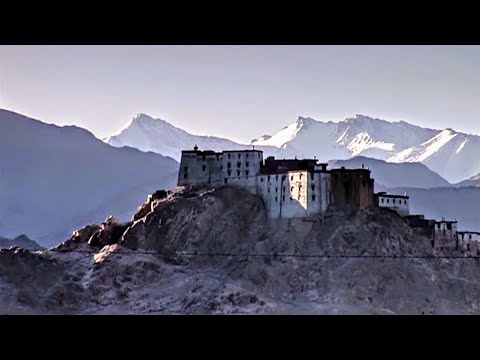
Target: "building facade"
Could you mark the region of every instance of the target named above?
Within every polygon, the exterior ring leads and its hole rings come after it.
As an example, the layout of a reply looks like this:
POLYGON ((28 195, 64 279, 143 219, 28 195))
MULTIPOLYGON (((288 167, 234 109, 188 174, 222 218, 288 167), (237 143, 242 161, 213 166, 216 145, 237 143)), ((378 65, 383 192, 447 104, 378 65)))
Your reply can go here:
POLYGON ((327 164, 318 163, 317 159, 277 159, 270 157, 264 160, 262 151, 256 150, 228 151, 219 152, 209 151, 201 151, 196 147, 192 150, 182 151, 178 180, 178 186, 193 185, 228 185, 239 186, 263 198, 270 218, 284 218, 303 217, 325 213, 334 203, 334 208, 338 210, 356 210, 374 205, 373 181, 370 177, 370 171, 366 169, 351 170, 341 169, 327 170, 327 164))
POLYGON ((406 216, 410 215, 409 206, 409 196, 405 195, 400 195, 388 194, 385 192, 380 192, 375 195, 375 200, 378 207, 387 208, 396 211, 399 215, 406 216))
POLYGON ((441 221, 436 221, 434 225, 434 247, 440 250, 452 250, 457 249, 457 221, 450 221, 442 219, 441 221))

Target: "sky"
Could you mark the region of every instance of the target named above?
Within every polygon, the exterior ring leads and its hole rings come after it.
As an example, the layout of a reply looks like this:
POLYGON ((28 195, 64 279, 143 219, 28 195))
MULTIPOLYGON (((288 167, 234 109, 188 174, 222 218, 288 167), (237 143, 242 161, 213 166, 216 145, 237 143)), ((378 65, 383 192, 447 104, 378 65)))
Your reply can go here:
POLYGON ((0 108, 8 109, 50 123, 82 126, 102 138, 114 133, 139 112, 165 120, 193 134, 222 136, 244 143, 263 134, 271 135, 285 126, 295 122, 299 115, 323 121, 339 121, 359 113, 392 121, 404 120, 423 127, 448 128, 480 135, 480 46, 264 46, 103 46, 0 46, 0 108))

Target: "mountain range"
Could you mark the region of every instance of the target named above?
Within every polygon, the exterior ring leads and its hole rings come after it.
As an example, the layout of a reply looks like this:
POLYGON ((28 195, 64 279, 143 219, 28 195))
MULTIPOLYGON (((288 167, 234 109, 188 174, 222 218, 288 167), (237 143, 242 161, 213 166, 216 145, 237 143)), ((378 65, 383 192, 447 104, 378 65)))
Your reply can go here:
POLYGON ((375 191, 409 192, 413 213, 424 213, 428 216, 451 216, 471 226, 470 230, 480 230, 480 207, 476 201, 480 196, 480 160, 478 156, 479 137, 448 130, 426 129, 403 122, 389 122, 360 115, 338 122, 322 122, 303 117, 271 136, 265 135, 253 140, 248 144, 240 144, 224 138, 191 134, 164 121, 140 114, 131 120, 118 132, 102 141, 86 130, 75 126, 58 127, 9 111, 0 109, 0 235, 13 239, 21 234, 36 239, 41 246, 53 246, 66 239, 73 230, 87 224, 101 222, 110 214, 122 221, 128 220, 147 195, 159 189, 169 189, 175 187, 181 151, 197 145, 202 149, 217 150, 254 148, 264 150, 264 156, 289 157, 314 157, 335 167, 369 167, 375 180, 375 191))
POLYGON ((339 122, 322 122, 306 117, 300 117, 292 124, 271 135, 264 135, 252 140, 249 144, 240 144, 224 138, 194 135, 175 127, 164 120, 156 119, 144 114, 139 114, 113 135, 103 140, 114 147, 129 146, 145 151, 153 151, 179 160, 182 149, 190 149, 196 144, 202 149, 220 150, 225 149, 244 149, 253 146, 264 151, 265 156, 273 155, 279 157, 314 157, 324 162, 331 160, 348 159, 359 155, 382 160, 393 163, 422 163, 451 183, 460 182, 480 173, 480 160, 477 156, 480 151, 480 137, 455 131, 451 129, 440 130, 420 127, 403 121, 391 122, 362 115, 357 115, 339 122))
POLYGON ((36 242, 27 237, 27 236, 23 234, 13 239, 8 239, 0 236, 0 249, 4 248, 17 247, 32 251, 44 250, 44 248, 42 247, 36 242))
POLYGON ((72 230, 89 223, 101 221, 111 214, 122 220, 127 219, 134 213, 138 204, 142 202, 148 194, 157 189, 175 187, 178 164, 174 159, 154 153, 145 153, 133 148, 115 148, 104 143, 87 130, 73 126, 61 127, 44 123, 10 111, 0 109, 0 235, 10 238, 23 234, 35 239, 43 246, 56 245, 71 235, 72 230))

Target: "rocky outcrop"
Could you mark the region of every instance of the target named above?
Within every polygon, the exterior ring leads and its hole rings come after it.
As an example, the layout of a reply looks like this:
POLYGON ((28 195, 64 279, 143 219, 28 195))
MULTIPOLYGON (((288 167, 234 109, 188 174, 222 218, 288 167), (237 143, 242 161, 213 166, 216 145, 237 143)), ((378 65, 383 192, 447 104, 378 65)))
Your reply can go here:
POLYGON ((478 313, 480 304, 480 264, 476 258, 435 258, 429 238, 408 223, 395 212, 384 209, 365 209, 353 214, 329 213, 322 217, 299 219, 269 220, 261 198, 235 187, 225 186, 219 188, 189 187, 149 197, 129 223, 122 224, 111 217, 99 226, 92 225, 76 231, 71 238, 58 247, 38 254, 11 251, 0 252, 0 303, 23 304, 42 312, 83 313, 185 313, 198 314, 221 313, 339 313, 407 314, 478 313))

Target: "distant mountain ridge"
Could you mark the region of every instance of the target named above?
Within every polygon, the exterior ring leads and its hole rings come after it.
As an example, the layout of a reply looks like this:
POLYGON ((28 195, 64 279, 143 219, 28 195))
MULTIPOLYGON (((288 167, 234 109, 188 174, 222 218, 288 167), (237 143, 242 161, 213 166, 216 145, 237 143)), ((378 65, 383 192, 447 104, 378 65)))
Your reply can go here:
POLYGON ((21 235, 11 240, 0 236, 0 249, 4 248, 17 247, 32 251, 44 250, 45 248, 41 246, 36 242, 35 241, 30 239, 25 235, 21 235))
POLYGON ((218 151, 226 149, 244 149, 253 146, 264 151, 266 156, 273 155, 279 157, 300 157, 315 158, 325 162, 334 159, 345 160, 359 155, 395 163, 422 163, 451 183, 456 183, 480 173, 480 159, 476 159, 476 154, 480 153, 480 137, 476 135, 464 134, 451 129, 441 130, 420 127, 404 121, 391 122, 359 114, 339 122, 323 122, 307 117, 300 117, 292 124, 271 135, 263 135, 253 140, 248 144, 240 144, 224 138, 193 135, 168 123, 164 120, 156 119, 144 114, 139 114, 116 133, 103 141, 115 146, 130 146, 145 151, 152 151, 175 158, 178 162, 182 150, 192 148, 195 143, 202 149, 210 149, 218 151))
POLYGON ((103 221, 108 215, 113 215, 121 219, 128 219, 135 212, 137 204, 143 201, 148 194, 156 190, 175 186, 178 164, 175 160, 155 153, 145 153, 133 148, 117 148, 107 145, 85 129, 69 126, 61 127, 44 123, 10 111, 0 109, 0 234, 10 238, 23 234, 35 239, 43 246, 49 246, 57 244, 71 235, 72 230, 93 222, 103 221))

